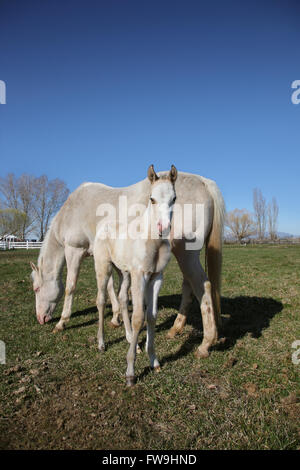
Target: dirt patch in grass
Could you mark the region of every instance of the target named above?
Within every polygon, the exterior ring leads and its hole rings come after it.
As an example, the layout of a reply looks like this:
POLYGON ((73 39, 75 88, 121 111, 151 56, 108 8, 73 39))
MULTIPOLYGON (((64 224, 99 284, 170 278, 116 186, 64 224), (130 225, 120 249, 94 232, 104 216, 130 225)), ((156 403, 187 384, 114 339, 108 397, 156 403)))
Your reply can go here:
POLYGON ((101 381, 97 378, 71 376, 61 384, 51 383, 39 391, 34 399, 28 399, 24 394, 20 401, 16 396, 16 404, 13 419, 7 420, 2 433, 1 448, 20 449, 73 449, 76 442, 76 448, 86 449, 139 448, 137 437, 140 431, 144 432, 145 423, 144 417, 135 398, 137 394, 142 395, 142 391, 137 387, 133 390, 128 390, 122 385, 114 384, 113 389, 108 381, 102 376, 101 381), (119 438, 116 443, 116 434, 119 438))

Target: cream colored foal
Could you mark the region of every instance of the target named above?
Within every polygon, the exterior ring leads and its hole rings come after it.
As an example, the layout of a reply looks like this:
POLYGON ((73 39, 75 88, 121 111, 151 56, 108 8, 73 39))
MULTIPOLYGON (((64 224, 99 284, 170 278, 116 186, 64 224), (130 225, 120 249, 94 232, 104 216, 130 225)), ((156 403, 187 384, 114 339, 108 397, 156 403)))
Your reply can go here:
POLYGON ((135 383, 134 363, 135 364, 138 335, 144 323, 144 307, 146 303, 147 329, 147 335, 146 348, 152 368, 159 369, 159 362, 155 354, 154 337, 157 312, 157 300, 163 278, 162 274, 171 256, 171 248, 168 238, 170 231, 174 204, 176 199, 175 186, 177 171, 173 164, 169 173, 162 177, 157 177, 152 164, 148 170, 148 177, 151 183, 147 208, 138 220, 140 230, 133 235, 128 233, 128 229, 116 224, 116 221, 102 223, 98 228, 94 248, 94 257, 98 288, 97 305, 99 313, 98 345, 100 350, 105 350, 103 319, 106 300, 106 289, 114 265, 122 272, 123 278, 119 294, 119 301, 126 331, 126 337, 130 344, 127 356, 126 384, 130 386, 135 383), (130 284, 130 278, 133 308, 133 312, 130 326, 128 314, 128 291, 130 284), (116 227, 119 233, 116 237, 116 227))

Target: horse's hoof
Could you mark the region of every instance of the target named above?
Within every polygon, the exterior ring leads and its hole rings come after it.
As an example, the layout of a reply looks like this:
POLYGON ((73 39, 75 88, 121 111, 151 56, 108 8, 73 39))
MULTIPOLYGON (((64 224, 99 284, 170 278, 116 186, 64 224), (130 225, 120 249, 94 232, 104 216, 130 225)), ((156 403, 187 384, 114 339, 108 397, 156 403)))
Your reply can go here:
POLYGON ((176 335, 176 330, 170 329, 166 336, 168 340, 169 339, 173 339, 176 335))
POLYGON ((136 349, 136 353, 139 354, 143 353, 142 352, 142 351, 139 345, 137 345, 136 349))
POLYGON ((52 331, 53 334, 56 334, 64 330, 64 327, 58 327, 56 326, 52 331))
POLYGON ((209 353, 207 349, 201 350, 203 349, 198 348, 195 352, 196 353, 194 353, 197 359, 206 358, 210 357, 209 356, 209 353))
POLYGON ((109 325, 110 327, 115 329, 120 327, 122 325, 120 324, 116 324, 111 321, 110 320, 109 325))
POLYGON ((100 345, 102 346, 98 346, 99 353, 100 351, 101 353, 106 351, 105 350, 105 348, 106 350, 105 345, 100 345))
POLYGON ((221 345, 226 343, 227 339, 226 337, 222 337, 218 339, 216 343, 217 345, 221 345))
POLYGON ((134 386, 136 382, 136 377, 134 376, 130 376, 126 377, 126 385, 129 387, 134 386))
POLYGON ((154 369, 155 373, 157 373, 161 372, 161 366, 159 365, 157 366, 155 366, 154 369))

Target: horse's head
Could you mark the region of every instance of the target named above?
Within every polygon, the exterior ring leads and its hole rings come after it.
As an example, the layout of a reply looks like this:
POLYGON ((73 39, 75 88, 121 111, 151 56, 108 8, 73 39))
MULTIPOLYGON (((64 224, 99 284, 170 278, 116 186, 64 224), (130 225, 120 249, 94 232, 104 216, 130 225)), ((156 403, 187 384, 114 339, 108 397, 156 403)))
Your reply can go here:
POLYGON ((164 238, 168 236, 170 232, 173 212, 173 208, 176 198, 175 188, 174 185, 177 178, 177 170, 173 164, 170 171, 167 175, 160 177, 155 173, 153 165, 148 168, 148 178, 151 183, 150 205, 151 211, 151 225, 155 227, 160 238, 164 238))
POLYGON ((42 325, 43 324, 51 319, 55 308, 59 300, 63 293, 63 286, 61 281, 47 276, 43 275, 42 268, 42 259, 38 268, 35 264, 31 262, 30 264, 32 269, 31 277, 33 282, 33 289, 35 293, 36 303, 36 313, 38 322, 42 325))

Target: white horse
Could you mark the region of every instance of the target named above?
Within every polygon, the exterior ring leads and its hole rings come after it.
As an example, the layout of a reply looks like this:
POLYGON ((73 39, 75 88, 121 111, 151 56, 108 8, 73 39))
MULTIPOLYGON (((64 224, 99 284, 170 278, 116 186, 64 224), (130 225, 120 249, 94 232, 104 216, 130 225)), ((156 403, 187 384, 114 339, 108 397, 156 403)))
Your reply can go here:
MULTIPOLYGON (((119 206, 120 198, 125 196, 129 207, 134 203, 146 205, 150 188, 149 178, 147 178, 126 188, 114 188, 98 183, 84 183, 72 193, 54 218, 45 239, 36 266, 31 262, 33 283, 36 299, 36 312, 38 321, 42 324, 50 320, 56 305, 63 292, 61 276, 65 260, 67 267, 67 274, 64 304, 61 318, 55 328, 55 332, 63 329, 66 322, 70 319, 73 297, 78 277, 80 265, 85 256, 92 255, 97 224, 102 218, 96 214, 99 205, 106 203, 115 208, 117 218, 123 218, 119 206)), ((218 331, 221 321, 220 297, 223 229, 225 208, 222 196, 215 182, 201 176, 178 172, 176 183, 176 206, 183 209, 188 204, 193 210, 185 217, 191 220, 194 232, 202 231, 206 250, 206 259, 208 278, 211 283, 214 315, 206 318, 206 309, 201 309, 203 324, 203 341, 198 350, 198 355, 207 357, 209 348, 217 341, 218 331), (197 204, 203 207, 203 216, 200 222, 195 215, 197 204)), ((182 296, 179 312, 173 326, 168 334, 169 339, 183 330, 186 320, 186 316, 194 294, 201 305, 207 278, 199 259, 201 246, 190 250, 187 245, 189 235, 183 226, 178 232, 174 219, 171 232, 171 246, 183 275, 182 296)), ((107 285, 113 312, 113 325, 118 326, 119 304, 113 286, 112 276, 107 285)), ((167 172, 159 172, 158 176, 164 176, 167 172)))
POLYGON ((150 194, 148 192, 148 204, 144 213, 138 218, 139 230, 135 235, 128 233, 128 227, 123 227, 119 224, 115 227, 115 223, 100 223, 98 227, 94 245, 94 258, 98 289, 97 304, 99 315, 98 343, 100 351, 105 350, 104 335, 104 314, 107 285, 114 265, 122 272, 123 278, 119 295, 119 300, 126 330, 126 335, 130 345, 127 357, 126 385, 133 385, 135 381, 134 365, 135 361, 138 336, 144 322, 144 306, 146 302, 147 330, 146 350, 149 356, 151 367, 158 370, 160 366, 155 353, 154 340, 154 334, 157 311, 157 298, 163 278, 163 271, 169 261, 171 254, 170 242, 167 238, 170 232, 173 209, 176 198, 174 184, 177 177, 177 170, 173 165, 167 177, 158 177, 152 165, 148 170, 148 177, 151 183, 150 194), (128 303, 129 273, 130 274, 133 311, 130 328, 127 309, 128 303), (118 234, 115 233, 114 228, 118 229, 118 234))

